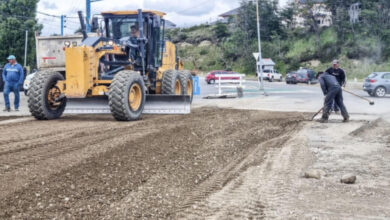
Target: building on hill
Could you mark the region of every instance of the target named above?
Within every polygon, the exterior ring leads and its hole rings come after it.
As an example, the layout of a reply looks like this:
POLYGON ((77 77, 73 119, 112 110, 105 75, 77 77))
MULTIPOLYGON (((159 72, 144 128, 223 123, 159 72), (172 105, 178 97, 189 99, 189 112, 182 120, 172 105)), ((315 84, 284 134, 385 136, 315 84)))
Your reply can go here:
POLYGON ((355 3, 351 5, 348 12, 349 13, 350 21, 351 24, 358 23, 360 21, 360 17, 359 17, 361 10, 361 3, 355 3))
POLYGON ((168 20, 165 20, 165 28, 168 29, 174 29, 178 26, 172 22, 168 20))
MULTIPOLYGON (((221 17, 221 19, 217 21, 220 22, 225 23, 229 23, 229 19, 238 15, 241 7, 240 7, 233 9, 224 13, 219 15, 219 17, 221 17)), ((256 0, 246 0, 247 2, 251 2, 255 4, 256 0)))
MULTIPOLYGON (((332 25, 332 12, 327 9, 325 4, 325 0, 299 0, 295 0, 295 4, 297 9, 303 9, 309 1, 313 2, 312 12, 315 19, 319 27, 328 27, 332 25)), ((294 17, 294 27, 297 28, 302 27, 300 28, 305 27, 305 24, 306 20, 303 16, 302 14, 296 14, 294 17)))
POLYGON ((230 18, 238 15, 239 13, 240 7, 238 8, 236 8, 224 13, 218 16, 220 17, 221 17, 221 19, 217 21, 223 23, 228 23, 230 18))

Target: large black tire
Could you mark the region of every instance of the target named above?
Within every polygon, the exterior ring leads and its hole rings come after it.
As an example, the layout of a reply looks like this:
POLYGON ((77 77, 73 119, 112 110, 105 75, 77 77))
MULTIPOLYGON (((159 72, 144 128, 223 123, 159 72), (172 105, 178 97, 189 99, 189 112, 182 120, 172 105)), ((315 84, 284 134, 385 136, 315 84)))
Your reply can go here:
POLYGON ((124 70, 117 73, 111 83, 108 94, 109 100, 109 104, 111 112, 114 118, 119 121, 132 121, 140 119, 145 105, 146 97, 145 87, 144 82, 142 77, 139 73, 132 71, 128 70, 124 70), (131 102, 130 97, 131 97, 131 93, 140 98, 135 101, 131 102), (132 105, 137 101, 136 107, 132 107, 132 105))
POLYGON ((64 98, 59 102, 52 101, 61 95, 61 91, 56 85, 58 81, 64 80, 64 76, 57 72, 44 72, 37 72, 31 81, 30 87, 28 93, 28 106, 31 113, 36 119, 41 120, 50 120, 59 118, 63 113, 65 109, 66 105, 66 98, 64 98))
POLYGON ((175 70, 168 70, 163 73, 162 82, 162 94, 173 95, 182 95, 183 93, 182 83, 181 82, 179 72, 175 70))
POLYGON ((180 81, 182 85, 182 95, 189 95, 190 97, 190 103, 192 103, 193 97, 193 79, 191 74, 190 71, 186 70, 177 71, 179 72, 180 81))

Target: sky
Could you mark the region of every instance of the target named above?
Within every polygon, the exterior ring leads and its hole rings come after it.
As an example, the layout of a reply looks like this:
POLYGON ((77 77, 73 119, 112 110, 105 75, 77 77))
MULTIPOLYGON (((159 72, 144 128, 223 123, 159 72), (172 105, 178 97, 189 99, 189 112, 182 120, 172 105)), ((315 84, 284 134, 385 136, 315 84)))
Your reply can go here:
MULTIPOLYGON (((92 3, 92 14, 99 14, 103 11, 118 10, 134 10, 139 8, 146 9, 151 9, 161 11, 167 13, 166 19, 171 21, 180 27, 184 27, 208 22, 212 22, 218 19, 218 15, 233 9, 239 7, 241 0, 103 0, 101 1, 92 3)), ((38 4, 38 11, 52 15, 58 16, 63 15, 67 15, 67 17, 64 32, 66 34, 73 34, 75 30, 79 28, 79 21, 77 17, 77 11, 82 10, 85 16, 85 0, 40 0, 38 4)), ((60 34, 60 18, 38 14, 39 22, 44 25, 42 35, 60 34)), ((288 0, 279 0, 281 6, 284 6, 288 0)))

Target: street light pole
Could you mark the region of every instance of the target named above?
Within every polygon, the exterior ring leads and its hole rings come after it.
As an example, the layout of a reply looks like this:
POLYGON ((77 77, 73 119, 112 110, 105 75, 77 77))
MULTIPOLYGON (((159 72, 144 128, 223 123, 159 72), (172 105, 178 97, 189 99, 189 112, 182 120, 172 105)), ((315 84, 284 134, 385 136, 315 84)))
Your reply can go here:
POLYGON ((87 33, 91 32, 91 26, 90 22, 91 16, 91 3, 101 1, 103 0, 86 0, 86 25, 87 33))
POLYGON ((65 35, 64 34, 64 15, 61 15, 61 36, 65 35))
POLYGON ((25 35, 25 47, 24 62, 24 67, 26 67, 27 63, 27 57, 28 43, 28 30, 26 30, 25 35))
POLYGON ((260 88, 264 93, 265 96, 267 96, 267 94, 264 88, 264 84, 262 64, 262 60, 261 45, 261 41, 260 26, 259 9, 259 4, 258 0, 256 0, 256 5, 257 23, 258 41, 258 51, 259 53, 257 63, 258 76, 260 76, 259 78, 260 88))

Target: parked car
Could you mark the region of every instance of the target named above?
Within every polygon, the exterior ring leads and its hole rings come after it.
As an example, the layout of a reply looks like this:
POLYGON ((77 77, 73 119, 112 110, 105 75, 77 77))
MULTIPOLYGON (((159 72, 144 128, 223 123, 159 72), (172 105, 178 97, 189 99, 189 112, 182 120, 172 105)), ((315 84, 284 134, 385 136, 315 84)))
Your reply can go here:
POLYGON ((266 69, 264 70, 263 71, 263 79, 265 80, 269 80, 267 81, 271 82, 275 80, 278 80, 280 83, 283 79, 283 78, 282 74, 278 73, 276 70, 266 69))
MULTIPOLYGON (((219 70, 215 70, 217 71, 212 71, 208 73, 205 79, 205 80, 207 83, 208 84, 214 84, 218 78, 217 79, 216 75, 221 74, 237 74, 239 73, 229 71, 219 70)), ((237 77, 221 77, 221 79, 226 80, 238 80, 241 78, 237 77)))
POLYGON ((295 72, 288 72, 286 75, 285 82, 286 80, 286 84, 297 84, 297 73, 295 72))
POLYGON ((297 83, 301 83, 312 84, 318 83, 318 80, 316 78, 316 73, 315 71, 310 69, 305 69, 305 68, 297 71, 297 75, 296 80, 297 78, 297 83))
POLYGON ((30 84, 32 79, 35 75, 37 71, 38 70, 34 70, 31 74, 27 75, 24 81, 23 85, 24 93, 27 97, 28 94, 28 91, 30 87, 30 84))
POLYGON ((367 92, 370 96, 383 97, 387 94, 390 94, 390 72, 373 72, 366 78, 364 83, 363 86, 363 90, 367 92))

